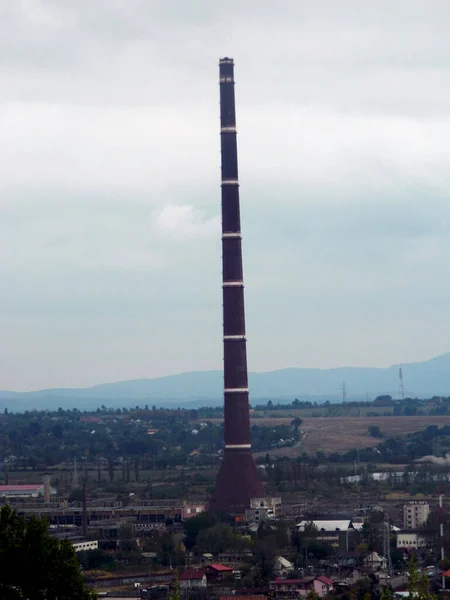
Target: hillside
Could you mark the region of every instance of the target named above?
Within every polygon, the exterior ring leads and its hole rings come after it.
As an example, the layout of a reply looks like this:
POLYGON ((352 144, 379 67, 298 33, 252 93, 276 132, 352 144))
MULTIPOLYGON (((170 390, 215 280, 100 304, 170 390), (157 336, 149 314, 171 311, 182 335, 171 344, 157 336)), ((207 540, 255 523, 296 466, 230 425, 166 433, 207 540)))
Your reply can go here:
MULTIPOLYGON (((366 394, 371 398, 381 394, 397 395, 399 366, 403 368, 405 394, 412 397, 430 397, 436 395, 450 395, 450 352, 424 362, 396 365, 386 368, 370 368, 344 367, 332 369, 314 369, 292 368, 261 373, 249 373, 251 396, 253 400, 307 398, 319 401, 327 400, 334 401, 340 400, 341 385, 345 380, 349 400, 366 399, 366 394)), ((29 392, 0 391, 0 408, 7 407, 12 410, 54 408, 61 405, 66 407, 91 408, 103 404, 110 406, 121 406, 139 403, 166 405, 182 404, 191 407, 204 403, 216 404, 221 402, 223 380, 221 371, 184 373, 160 378, 135 380, 101 384, 88 388, 74 388, 52 389, 29 392)))

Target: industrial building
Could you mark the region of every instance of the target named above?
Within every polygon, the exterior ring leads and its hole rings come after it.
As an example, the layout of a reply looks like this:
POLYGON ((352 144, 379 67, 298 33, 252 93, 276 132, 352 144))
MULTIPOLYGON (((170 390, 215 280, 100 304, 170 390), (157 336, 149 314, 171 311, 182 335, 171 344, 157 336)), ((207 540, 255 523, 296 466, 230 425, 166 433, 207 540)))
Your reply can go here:
MULTIPOLYGON (((42 483, 40 484, 14 485, 0 485, 0 498, 37 498, 41 496, 44 497, 45 493, 46 483, 42 483)), ((56 494, 56 490, 50 487, 49 492, 52 495, 56 494)))

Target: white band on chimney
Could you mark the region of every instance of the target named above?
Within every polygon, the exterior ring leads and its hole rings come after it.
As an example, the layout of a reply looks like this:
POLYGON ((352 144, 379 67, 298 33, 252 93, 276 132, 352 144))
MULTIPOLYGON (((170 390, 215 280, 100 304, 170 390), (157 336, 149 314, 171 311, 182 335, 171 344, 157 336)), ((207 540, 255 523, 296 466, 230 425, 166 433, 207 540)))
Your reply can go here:
POLYGON ((224 126, 226 127, 221 127, 221 133, 237 133, 237 129, 236 126, 224 126))
POLYGON ((239 185, 239 181, 236 179, 228 179, 226 180, 222 180, 221 184, 224 185, 239 185))
POLYGON ((226 281, 228 282, 223 282, 223 287, 243 287, 243 281, 226 281))
POLYGON ((251 444, 225 444, 225 449, 251 449, 251 444))
POLYGON ((233 238, 241 238, 241 233, 239 232, 227 232, 222 234, 222 239, 233 238))
POLYGON ((233 77, 231 76, 221 76, 220 79, 220 83, 226 82, 230 82, 234 83, 233 77))
POLYGON ((248 393, 248 388, 225 388, 224 391, 224 393, 248 393))
POLYGON ((230 341, 228 340, 237 341, 246 341, 246 339, 247 339, 245 334, 241 335, 224 335, 223 338, 224 341, 230 341))

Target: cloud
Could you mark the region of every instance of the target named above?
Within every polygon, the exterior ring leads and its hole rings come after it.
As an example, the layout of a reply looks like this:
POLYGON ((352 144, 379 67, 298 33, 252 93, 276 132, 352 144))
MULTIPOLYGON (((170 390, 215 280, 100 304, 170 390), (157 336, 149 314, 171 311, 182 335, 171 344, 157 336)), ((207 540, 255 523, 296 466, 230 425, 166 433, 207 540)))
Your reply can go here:
POLYGON ((79 385, 136 376, 151 376, 198 368, 221 368, 220 161, 217 58, 230 53, 235 59, 241 204, 250 365, 254 370, 294 365, 386 364, 424 358, 448 350, 450 326, 446 317, 450 291, 447 274, 450 251, 448 231, 450 180, 447 165, 450 148, 450 100, 448 44, 449 5, 445 0, 428 3, 410 0, 364 4, 355 0, 228 2, 165 0, 18 0, 0 5, 0 127, 2 131, 0 194, 0 288, 0 326, 3 338, 1 387, 23 388, 58 385, 79 385))
POLYGON ((156 228, 164 235, 168 235, 171 239, 176 240, 196 239, 204 237, 209 237, 214 235, 218 236, 220 231, 220 220, 218 216, 208 219, 204 211, 197 210, 194 206, 190 205, 181 206, 169 204, 162 208, 156 219, 156 228))

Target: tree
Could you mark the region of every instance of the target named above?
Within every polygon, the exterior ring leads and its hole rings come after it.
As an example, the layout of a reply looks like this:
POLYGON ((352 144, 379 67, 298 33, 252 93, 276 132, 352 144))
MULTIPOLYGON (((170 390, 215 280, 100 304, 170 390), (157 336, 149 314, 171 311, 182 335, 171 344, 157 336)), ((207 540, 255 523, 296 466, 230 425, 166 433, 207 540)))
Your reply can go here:
POLYGON ((383 587, 381 595, 381 600, 392 600, 392 590, 390 587, 386 586, 384 587, 383 587))
POLYGON ((408 562, 408 571, 409 575, 408 580, 408 588, 410 595, 418 600, 437 600, 435 595, 430 592, 429 587, 429 581, 427 575, 424 573, 420 573, 414 555, 412 555, 408 562))
POLYGON ((67 540, 61 541, 49 535, 47 522, 33 517, 27 522, 8 506, 4 506, 0 512, 0 563, 2 567, 0 571, 0 597, 4 600, 17 600, 25 598, 29 600, 92 600, 97 597, 85 587, 75 552, 71 543, 67 540))
POLYGON ((181 591, 178 579, 176 578, 175 578, 170 587, 167 596, 167 600, 181 600, 181 591))
POLYGON ((373 425, 368 427, 368 431, 369 435, 373 437, 378 438, 382 437, 381 431, 379 426, 375 426, 373 425))
POLYGON ((184 542, 187 549, 189 550, 196 544, 197 536, 202 530, 207 529, 220 522, 220 520, 216 513, 209 512, 203 512, 187 520, 185 524, 185 538, 184 542))
POLYGON ((196 539, 196 545, 199 551, 203 553, 208 552, 216 555, 227 550, 231 544, 232 538, 232 530, 229 525, 222 523, 218 523, 211 527, 200 531, 196 539))

